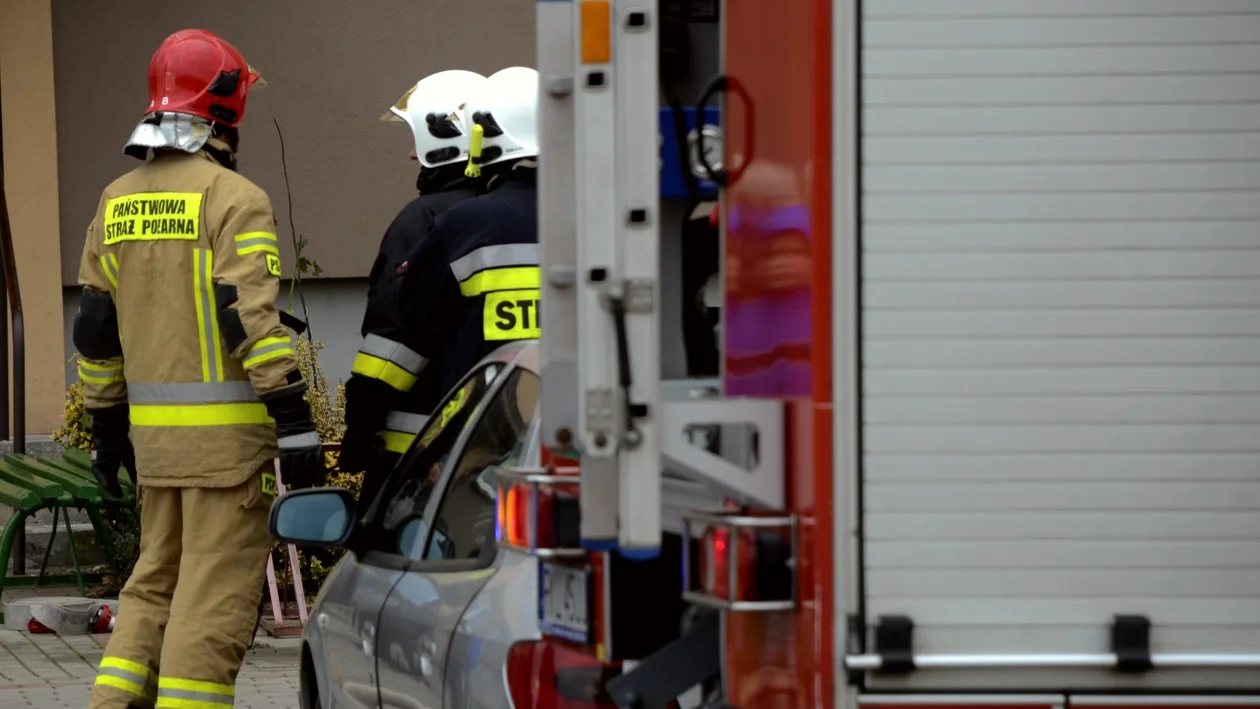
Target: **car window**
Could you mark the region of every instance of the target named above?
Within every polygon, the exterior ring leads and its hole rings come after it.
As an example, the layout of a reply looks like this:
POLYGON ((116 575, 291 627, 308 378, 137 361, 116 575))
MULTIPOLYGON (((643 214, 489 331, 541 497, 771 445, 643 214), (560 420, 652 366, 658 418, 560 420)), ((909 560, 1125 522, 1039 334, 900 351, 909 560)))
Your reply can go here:
POLYGON ((419 434, 413 447, 402 457, 382 489, 381 496, 366 525, 382 533, 382 540, 386 551, 397 553, 398 530, 423 518, 423 513, 449 454, 470 416, 502 368, 500 363, 492 363, 473 372, 442 401, 419 434))
POLYGON ((417 537, 407 552, 411 558, 429 561, 475 559, 488 549, 492 550, 495 541, 497 472, 500 468, 516 465, 527 443, 531 423, 536 413, 540 392, 540 380, 533 372, 517 368, 510 374, 471 431, 468 442, 457 462, 437 511, 431 541, 421 555, 419 547, 424 537, 417 537))

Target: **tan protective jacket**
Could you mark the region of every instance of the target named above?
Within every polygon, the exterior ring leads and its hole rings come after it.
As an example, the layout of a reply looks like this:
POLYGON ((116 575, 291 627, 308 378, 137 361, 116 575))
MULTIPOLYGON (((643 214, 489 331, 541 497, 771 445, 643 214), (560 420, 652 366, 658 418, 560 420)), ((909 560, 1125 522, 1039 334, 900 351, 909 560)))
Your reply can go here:
POLYGON ((273 211, 266 193, 244 177, 220 165, 204 152, 196 154, 162 154, 106 187, 95 218, 88 229, 79 274, 80 285, 110 294, 115 304, 123 357, 104 360, 82 359, 79 369, 88 408, 129 402, 139 484, 153 486, 226 487, 241 484, 277 453, 275 426, 257 395, 284 387, 298 367, 290 332, 281 325, 275 305, 281 272, 273 211))

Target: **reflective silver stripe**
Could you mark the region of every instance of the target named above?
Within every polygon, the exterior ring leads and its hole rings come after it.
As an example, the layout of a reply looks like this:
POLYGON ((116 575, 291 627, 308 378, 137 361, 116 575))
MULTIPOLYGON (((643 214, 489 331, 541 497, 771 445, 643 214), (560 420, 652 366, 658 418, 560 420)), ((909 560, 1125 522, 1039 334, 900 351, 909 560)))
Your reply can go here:
POLYGON ((267 247, 278 253, 277 242, 276 238, 259 237, 241 238, 238 236, 235 241, 235 246, 238 251, 250 247, 256 247, 260 246, 267 247))
POLYGON ((282 449, 292 449, 318 447, 322 444, 317 432, 309 432, 307 433, 297 434, 278 438, 278 447, 282 449))
POLYGON ((98 671, 98 676, 109 676, 124 680, 145 689, 151 689, 151 685, 154 684, 151 678, 129 671, 113 667, 101 667, 98 671))
POLYGON ((388 430, 412 434, 418 434, 430 417, 420 414, 398 411, 391 411, 387 415, 384 427, 388 430))
POLYGON ((400 367, 413 375, 418 374, 424 367, 427 362, 425 358, 402 344, 374 334, 366 335, 358 352, 371 356, 386 360, 400 367))
POLYGON ((518 266, 537 266, 539 262, 538 244, 533 243, 505 244, 481 247, 451 262, 450 267, 457 281, 465 281, 477 272, 491 268, 518 266))
POLYGON ((128 387, 128 399, 135 404, 194 403, 211 403, 254 402, 260 400, 249 381, 233 381, 232 382, 160 383, 130 383, 128 387))
POLYGON ((157 694, 158 698, 157 707, 163 707, 162 699, 175 699, 219 705, 231 708, 234 703, 234 696, 209 692, 203 692, 159 687, 157 694))

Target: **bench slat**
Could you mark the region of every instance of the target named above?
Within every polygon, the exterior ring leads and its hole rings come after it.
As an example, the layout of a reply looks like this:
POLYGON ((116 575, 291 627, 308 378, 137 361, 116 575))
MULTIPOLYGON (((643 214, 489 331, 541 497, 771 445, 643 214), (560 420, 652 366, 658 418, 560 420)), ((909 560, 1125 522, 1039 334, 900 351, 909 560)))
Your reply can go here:
POLYGON ((39 495, 33 491, 13 484, 4 480, 0 480, 0 503, 27 512, 40 507, 41 499, 39 495))
POLYGON ((9 462, 0 460, 0 479, 10 484, 15 485, 31 491, 45 499, 56 499, 65 493, 63 486, 56 482, 28 474, 19 467, 9 462))
MULTIPOLYGON (((95 478, 91 471, 90 453, 76 449, 72 449, 77 455, 71 456, 68 450, 65 457, 39 456, 36 459, 54 468, 78 475, 95 484, 95 478)), ((134 487, 129 475, 125 469, 120 468, 119 480, 124 490, 129 490, 134 487)))
POLYGON ((48 480, 54 481, 62 485, 68 493, 74 497, 87 500, 99 500, 102 496, 102 490, 99 485, 78 475, 57 469, 42 463, 31 457, 21 454, 9 454, 4 457, 5 462, 10 462, 29 474, 48 480))
POLYGON ((68 448, 63 450, 62 457, 67 461, 79 467, 91 470, 91 459, 90 452, 76 448, 68 448))

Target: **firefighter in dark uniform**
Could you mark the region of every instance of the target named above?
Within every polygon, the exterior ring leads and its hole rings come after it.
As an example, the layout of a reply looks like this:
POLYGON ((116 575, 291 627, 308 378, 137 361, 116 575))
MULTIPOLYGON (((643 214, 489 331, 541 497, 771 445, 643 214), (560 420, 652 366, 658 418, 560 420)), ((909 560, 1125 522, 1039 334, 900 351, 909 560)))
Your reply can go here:
POLYGON ((538 77, 536 70, 512 66, 488 78, 484 90, 471 99, 465 113, 471 136, 468 174, 486 177, 486 194, 459 204, 438 216, 430 239, 408 257, 402 278, 402 313, 411 326, 427 334, 420 343, 419 356, 429 359, 441 359, 441 390, 449 391, 471 367, 506 341, 539 338, 540 275, 538 246, 536 172, 538 149, 536 120, 538 77))
POLYGON ((341 470, 365 472, 360 505, 370 505, 384 477, 411 443, 444 393, 440 386, 440 365, 425 366, 425 361, 438 358, 439 354, 419 355, 421 332, 407 326, 398 315, 399 276, 397 270, 411 251, 424 243, 436 216, 452 206, 477 194, 482 181, 465 175, 468 142, 462 110, 467 99, 487 81, 485 77, 470 71, 450 70, 427 76, 406 92, 381 120, 406 122, 413 132, 415 143, 413 156, 421 165, 416 187, 421 195, 405 206, 387 229, 369 277, 367 304, 361 330, 363 337, 346 389, 346 431, 343 437, 340 461, 341 470))

